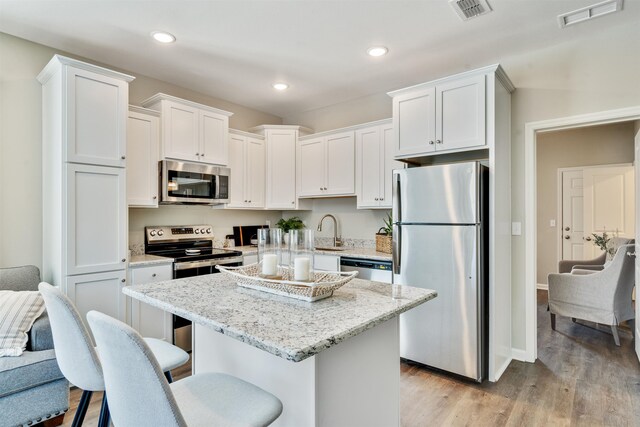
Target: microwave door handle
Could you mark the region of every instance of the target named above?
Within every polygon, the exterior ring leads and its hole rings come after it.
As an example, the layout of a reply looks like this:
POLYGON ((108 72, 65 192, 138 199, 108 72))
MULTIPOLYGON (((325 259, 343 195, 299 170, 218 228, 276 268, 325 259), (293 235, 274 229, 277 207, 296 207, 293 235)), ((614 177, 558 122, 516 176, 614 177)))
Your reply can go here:
POLYGON ((214 175, 215 185, 215 190, 214 199, 219 199, 220 197, 220 175, 214 175))

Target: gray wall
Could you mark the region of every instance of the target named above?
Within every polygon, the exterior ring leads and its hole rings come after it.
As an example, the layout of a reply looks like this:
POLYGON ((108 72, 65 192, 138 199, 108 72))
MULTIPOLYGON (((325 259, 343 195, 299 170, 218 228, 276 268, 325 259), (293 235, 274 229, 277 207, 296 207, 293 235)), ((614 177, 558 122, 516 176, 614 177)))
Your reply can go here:
MULTIPOLYGON (((41 105, 41 87, 35 77, 56 53, 77 57, 45 46, 0 33, 0 267, 27 264, 42 265, 42 242, 41 105)), ((282 120, 278 117, 194 92, 165 82, 143 76, 137 76, 130 86, 130 101, 135 104, 158 92, 163 92, 234 112, 229 124, 233 127, 245 130, 253 126, 266 123, 280 124, 282 120)), ((147 220, 151 223, 189 223, 195 216, 186 210, 161 208, 157 210, 136 210, 132 221, 134 241, 141 238, 141 224, 147 220)), ((244 212, 236 214, 211 210, 195 209, 199 221, 223 224, 221 231, 228 229, 229 223, 223 215, 227 215, 239 224, 263 223, 265 219, 277 219, 281 213, 244 212)))
POLYGON ((537 143, 537 283, 546 285, 548 273, 557 272, 558 249, 558 228, 562 225, 557 213, 558 205, 558 169, 567 167, 590 166, 623 163, 634 163, 634 122, 625 123, 606 125, 543 133, 538 136, 537 143), (556 227, 552 227, 548 224, 551 219, 556 219, 556 227))

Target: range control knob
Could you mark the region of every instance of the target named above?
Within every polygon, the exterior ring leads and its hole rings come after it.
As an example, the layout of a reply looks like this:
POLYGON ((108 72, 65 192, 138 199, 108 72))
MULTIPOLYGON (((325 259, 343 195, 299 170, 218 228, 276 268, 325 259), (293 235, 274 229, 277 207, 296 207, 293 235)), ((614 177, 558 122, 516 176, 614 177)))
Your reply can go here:
POLYGON ((160 229, 157 233, 158 236, 163 236, 164 234, 165 233, 161 230, 160 229))
POLYGON ((199 234, 200 233, 200 229, 196 229, 194 230, 195 234, 199 234))
POLYGON ((156 234, 156 230, 151 230, 149 234, 151 235, 149 236, 155 236, 156 234))
POLYGON ((207 234, 210 234, 212 230, 210 229, 212 228, 207 228, 206 231, 207 234))

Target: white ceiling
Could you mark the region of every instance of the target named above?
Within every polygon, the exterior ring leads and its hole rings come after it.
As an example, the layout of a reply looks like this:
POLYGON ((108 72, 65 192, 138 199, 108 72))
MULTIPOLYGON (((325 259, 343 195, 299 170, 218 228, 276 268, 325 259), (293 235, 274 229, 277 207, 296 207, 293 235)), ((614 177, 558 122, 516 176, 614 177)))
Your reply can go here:
MULTIPOLYGON (((488 0, 494 12, 466 22, 461 22, 445 0, 411 1, 396 0, 378 1, 278 1, 264 0, 200 1, 90 0, 62 1, 0 0, 0 31, 137 73, 153 77, 213 96, 284 117, 289 115, 403 87, 464 70, 499 62, 504 58, 626 28, 640 28, 640 0, 625 0, 624 11, 561 30, 556 21, 556 15, 595 3, 599 0, 488 0), (178 38, 173 45, 160 45, 148 36, 152 30, 166 30, 178 38), (365 50, 373 45, 386 45, 391 53, 381 58, 368 57, 365 50), (288 91, 278 93, 270 87, 275 80, 290 83, 288 91)), ((622 38, 617 48, 637 56, 640 33, 632 29, 632 37, 622 38)), ((519 87, 518 70, 505 69, 519 87)))

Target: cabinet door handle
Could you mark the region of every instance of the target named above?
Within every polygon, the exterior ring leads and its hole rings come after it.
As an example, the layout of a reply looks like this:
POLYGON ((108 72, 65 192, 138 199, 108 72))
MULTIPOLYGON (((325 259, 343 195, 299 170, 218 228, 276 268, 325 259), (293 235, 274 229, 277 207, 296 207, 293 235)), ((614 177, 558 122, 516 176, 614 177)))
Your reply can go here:
POLYGON ((375 201, 378 201, 380 199, 376 198, 375 197, 375 201))
POLYGON ((157 196, 153 196, 153 200, 156 200, 157 198, 157 196))
POLYGON ((156 277, 157 275, 158 274, 154 273, 153 272, 152 277, 156 277))
POLYGON ((434 141, 432 140, 430 140, 429 143, 429 145, 434 145, 434 141))
POLYGON ((385 199, 383 198, 378 199, 381 201, 382 201, 385 199))
POLYGON ((201 155, 199 153, 195 153, 196 157, 197 156, 201 155))
POLYGON ((203 157, 205 156, 205 153, 201 153, 200 156, 203 157))
POLYGON ((121 159, 124 160, 125 160, 126 156, 121 156, 121 159))
POLYGON ((126 282, 126 279, 121 279, 121 282, 124 283, 126 282))
POLYGON ((120 261, 125 262, 126 262, 126 258, 124 258, 120 261))
POLYGON ((442 144, 442 141, 440 140, 436 140, 436 144, 442 144))
POLYGON ((295 205, 295 201, 292 201, 291 204, 294 205, 295 205))
POLYGON ((565 235, 564 238, 565 239, 569 240, 570 239, 570 235, 565 235))

